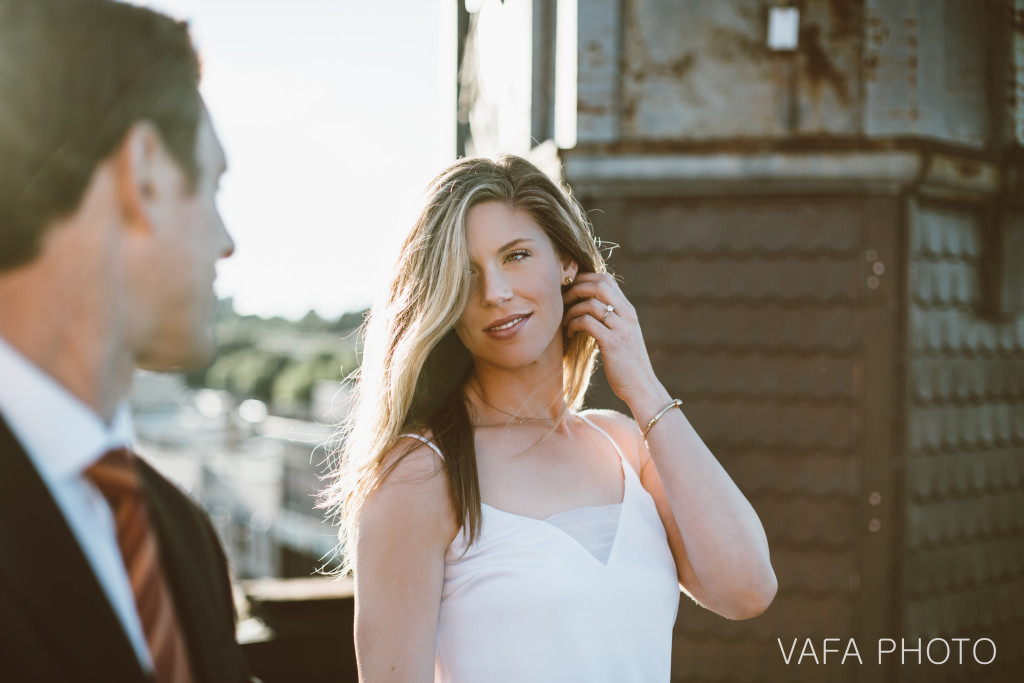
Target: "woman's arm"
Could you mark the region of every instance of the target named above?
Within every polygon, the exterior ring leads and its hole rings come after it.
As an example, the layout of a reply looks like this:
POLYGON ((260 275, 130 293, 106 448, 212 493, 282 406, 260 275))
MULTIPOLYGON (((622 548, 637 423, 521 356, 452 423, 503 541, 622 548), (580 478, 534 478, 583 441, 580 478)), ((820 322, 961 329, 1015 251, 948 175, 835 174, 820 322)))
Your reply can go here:
MULTIPOLYGON (((369 496, 358 516, 353 540, 355 592, 355 644, 360 682, 367 683, 386 681, 405 681, 429 683, 434 680, 435 640, 444 574, 445 551, 458 532, 449 501, 446 476, 441 461, 426 445, 420 445, 402 459, 380 487, 369 496)), ((403 443, 394 450, 404 452, 408 445, 403 443)))
MULTIPOLYGON (((659 420, 656 426, 665 429, 657 436, 653 427, 645 444, 638 431, 634 435, 642 465, 641 482, 654 498, 667 531, 682 585, 698 602, 731 619, 751 618, 760 614, 769 606, 777 591, 777 581, 770 562, 768 543, 761 523, 749 502, 704 444, 682 412, 674 409, 659 420)), ((632 427, 642 420, 645 427, 649 418, 643 419, 641 411, 632 427)), ((651 417, 672 399, 668 399, 650 413, 651 417)))
POLYGON ((629 406, 636 422, 620 415, 618 433, 637 445, 642 483, 654 498, 667 533, 681 583, 685 590, 703 605, 730 619, 750 618, 763 612, 773 599, 778 586, 770 561, 766 536, 756 512, 690 424, 682 410, 674 408, 665 413, 651 429, 645 444, 635 425, 643 427, 673 399, 653 372, 634 310, 613 279, 608 275, 582 274, 566 297, 569 304, 578 301, 567 313, 568 333, 587 332, 598 341, 609 382, 616 394, 629 406), (607 304, 613 304, 615 310, 606 316, 607 304))

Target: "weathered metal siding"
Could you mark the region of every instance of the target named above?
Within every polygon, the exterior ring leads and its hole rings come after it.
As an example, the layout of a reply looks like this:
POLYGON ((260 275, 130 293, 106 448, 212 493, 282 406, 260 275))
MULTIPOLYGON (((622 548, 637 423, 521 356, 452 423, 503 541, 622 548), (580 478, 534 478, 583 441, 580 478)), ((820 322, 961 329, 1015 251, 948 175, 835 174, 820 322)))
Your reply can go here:
POLYGON ((993 84, 990 42, 1014 18, 1008 0, 806 0, 802 2, 799 44, 795 52, 773 52, 766 46, 768 3, 757 0, 595 0, 581 4, 579 21, 578 124, 580 144, 668 142, 678 143, 805 138, 867 139, 921 137, 983 149, 1004 133, 992 130, 994 122, 1003 127, 1010 83, 993 84))
MULTIPOLYGON (((875 261, 893 259, 892 244, 872 242, 874 229, 881 228, 875 200, 856 198, 593 199, 585 198, 601 238, 618 244, 611 261, 640 317, 654 367, 672 394, 683 399, 687 416, 753 504, 765 524, 781 589, 768 613, 751 621, 728 621, 682 598, 675 634, 673 681, 858 681, 856 667, 783 665, 776 638, 803 646, 804 638, 857 637, 869 629, 862 612, 884 613, 892 597, 884 556, 893 539, 888 518, 878 536, 883 550, 877 555, 860 538, 875 510, 866 510, 872 457, 888 458, 889 429, 878 444, 864 433, 872 407, 893 410, 892 367, 874 366, 884 377, 880 383, 865 373, 869 358, 892 358, 887 329, 873 329, 871 316, 878 311, 888 319, 894 286, 867 287, 875 261)), ((893 221, 898 212, 890 209, 883 220, 893 221)), ((594 402, 608 402, 598 388, 594 402)))
POLYGON ((988 99, 989 30, 1004 12, 1006 23, 1011 17, 1003 1, 949 0, 866 0, 865 103, 865 133, 870 137, 901 136, 922 136, 977 148, 985 148, 991 136, 990 125, 993 114, 989 105, 1006 106, 1003 102, 988 99))
POLYGON ((768 5, 760 0, 730 0, 722 2, 687 2, 679 0, 628 0, 623 7, 622 140, 656 140, 684 141, 747 138, 776 138, 794 135, 857 135, 860 131, 862 28, 862 1, 813 0, 803 3, 799 49, 794 53, 775 53, 766 48, 768 5))
POLYGON ((909 313, 907 488, 903 630, 907 638, 991 637, 999 647, 997 661, 989 666, 902 668, 902 681, 1020 680, 1024 662, 1024 570, 1024 316, 999 321, 983 315, 986 212, 974 207, 924 203, 912 205, 910 226, 908 309, 909 313))

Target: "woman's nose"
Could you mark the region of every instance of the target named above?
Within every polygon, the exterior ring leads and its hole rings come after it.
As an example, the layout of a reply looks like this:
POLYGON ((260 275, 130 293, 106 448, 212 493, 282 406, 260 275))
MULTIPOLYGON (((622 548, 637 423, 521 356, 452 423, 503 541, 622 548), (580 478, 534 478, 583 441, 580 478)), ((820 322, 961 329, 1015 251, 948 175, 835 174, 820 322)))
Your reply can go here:
POLYGON ((511 300, 513 296, 511 288, 506 278, 502 277, 501 273, 484 274, 483 281, 482 301, 485 306, 497 306, 506 301, 511 300))

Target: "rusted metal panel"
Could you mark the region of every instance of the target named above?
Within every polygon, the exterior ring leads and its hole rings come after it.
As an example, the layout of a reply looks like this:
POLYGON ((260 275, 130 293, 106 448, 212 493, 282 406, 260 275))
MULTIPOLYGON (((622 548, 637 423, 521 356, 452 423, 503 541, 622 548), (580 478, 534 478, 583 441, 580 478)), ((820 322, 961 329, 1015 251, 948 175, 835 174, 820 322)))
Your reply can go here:
POLYGON ((866 17, 865 22, 866 41, 865 52, 865 133, 870 136, 910 135, 915 131, 921 105, 917 86, 918 74, 918 23, 916 9, 919 3, 915 0, 865 0, 866 17))
POLYGON ((621 19, 620 0, 588 0, 579 4, 578 28, 577 116, 577 144, 614 143, 620 138, 620 112, 621 19))
POLYGON ((803 3, 798 47, 794 53, 774 53, 767 48, 767 7, 761 0, 730 0, 726 2, 685 2, 681 0, 628 0, 624 5, 623 115, 621 120, 624 140, 702 140, 741 137, 783 137, 791 135, 858 134, 860 107, 861 1, 812 0, 803 3))
POLYGON ((985 146, 990 135, 989 101, 987 95, 988 27, 987 16, 991 3, 972 0, 942 0, 937 2, 918 2, 917 7, 919 18, 918 63, 920 102, 925 103, 918 110, 918 134, 980 148, 985 146))
MULTIPOLYGON (((583 194, 633 197, 730 195, 739 192, 749 195, 759 193, 776 195, 782 193, 797 195, 828 194, 896 193, 921 178, 931 177, 930 167, 919 151, 894 149, 769 152, 757 150, 704 152, 671 152, 656 149, 639 153, 612 153, 571 150, 563 152, 566 178, 583 194)), ((944 173, 940 177, 945 185, 962 191, 963 184, 944 173)))
POLYGON ((865 101, 865 133, 869 136, 923 136, 983 149, 992 135, 987 64, 989 57, 988 35, 990 3, 981 3, 970 0, 936 0, 930 3, 911 0, 866 0, 865 101))

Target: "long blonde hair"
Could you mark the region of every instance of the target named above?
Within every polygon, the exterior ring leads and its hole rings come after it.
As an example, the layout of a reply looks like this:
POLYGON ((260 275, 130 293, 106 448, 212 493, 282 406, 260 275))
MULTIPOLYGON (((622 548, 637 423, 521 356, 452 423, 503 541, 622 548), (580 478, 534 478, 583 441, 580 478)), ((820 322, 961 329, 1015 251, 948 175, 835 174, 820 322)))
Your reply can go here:
MULTIPOLYGON (((364 350, 360 370, 356 372, 352 408, 340 431, 336 465, 322 503, 339 516, 342 551, 364 502, 415 444, 395 459, 386 457, 396 446, 402 433, 430 431, 444 458, 451 504, 457 520, 468 526, 470 543, 477 536, 481 514, 472 423, 463 389, 472 369, 472 358, 453 330, 467 303, 469 288, 469 261, 464 222, 471 208, 485 202, 498 202, 529 214, 550 238, 563 258, 577 262, 580 272, 605 272, 606 268, 590 223, 578 202, 527 160, 509 154, 491 158, 463 158, 438 175, 427 188, 424 206, 402 247, 386 297, 372 308, 364 326, 364 350)), ((580 408, 593 371, 598 345, 586 334, 564 339, 562 390, 567 407, 580 408)), ((343 556, 343 570, 350 568, 350 559, 343 556)))

